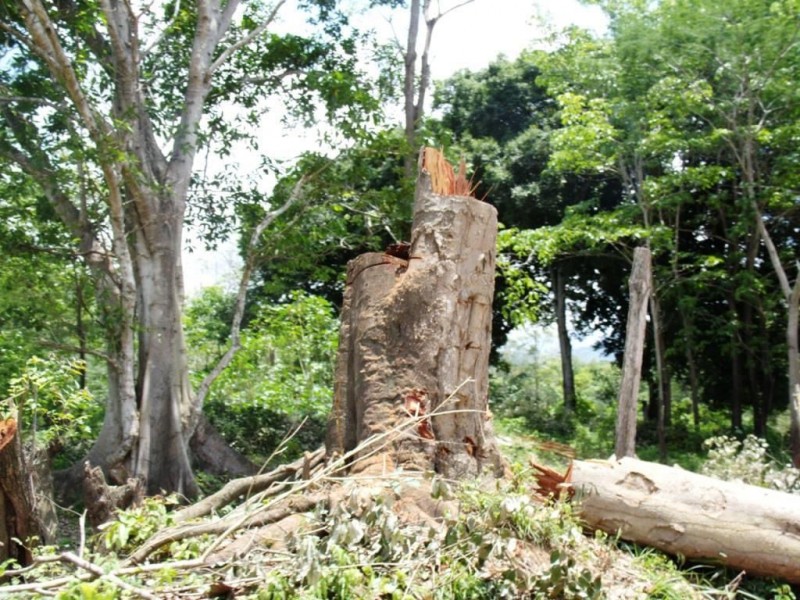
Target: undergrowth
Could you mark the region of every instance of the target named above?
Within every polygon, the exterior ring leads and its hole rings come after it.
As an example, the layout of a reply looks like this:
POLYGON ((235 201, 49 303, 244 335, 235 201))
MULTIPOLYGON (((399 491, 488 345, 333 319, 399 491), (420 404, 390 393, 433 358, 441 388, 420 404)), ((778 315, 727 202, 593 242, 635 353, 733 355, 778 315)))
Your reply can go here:
POLYGON ((533 501, 529 476, 519 468, 512 478, 491 483, 474 481, 456 485, 446 481, 398 477, 385 486, 355 487, 338 503, 317 508, 283 546, 263 544, 223 564, 201 565, 195 562, 211 539, 199 538, 166 546, 149 564, 129 565, 125 557, 150 534, 171 525, 170 500, 150 499, 141 508, 123 512, 73 555, 51 547, 38 549, 36 568, 23 571, 4 564, 5 585, 0 587, 0 595, 9 598, 55 597, 66 600, 136 597, 174 598, 208 596, 260 599, 347 599, 358 598, 459 599, 530 598, 597 599, 609 597, 647 597, 656 579, 670 582, 673 597, 700 597, 683 578, 653 575, 666 570, 659 567, 638 568, 630 555, 619 551, 607 536, 586 537, 569 503, 533 501), (399 502, 414 490, 447 508, 440 519, 414 518, 400 508, 399 502))

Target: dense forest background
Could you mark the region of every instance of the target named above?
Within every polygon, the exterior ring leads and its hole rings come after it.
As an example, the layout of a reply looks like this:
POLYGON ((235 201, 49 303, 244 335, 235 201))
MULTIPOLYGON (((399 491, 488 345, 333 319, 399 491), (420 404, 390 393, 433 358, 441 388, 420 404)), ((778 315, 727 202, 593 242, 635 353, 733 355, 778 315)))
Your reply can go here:
POLYGON ((284 3, 247 3, 234 20, 224 4, 218 10, 229 29, 204 38, 199 26, 216 13, 203 3, 163 3, 138 14, 141 40, 131 33, 124 9, 105 1, 8 3, 2 6, 0 97, 0 393, 7 413, 16 409, 63 469, 89 454, 104 465, 126 460, 132 471, 151 476, 154 488, 196 491, 186 448, 159 446, 163 427, 189 437, 203 414, 232 446, 256 462, 266 459, 291 427, 306 420, 289 453, 319 445, 331 399, 332 369, 346 261, 363 252, 408 238, 416 149, 423 144, 442 147, 455 162, 464 156, 482 197, 497 207, 502 225, 493 335, 496 349, 491 399, 501 430, 566 441, 587 457, 611 453, 632 249, 646 244, 653 253, 655 270, 641 398, 640 455, 698 466, 707 439, 719 435, 765 437, 777 461, 800 463, 797 399, 791 393, 800 381, 798 354, 798 247, 800 23, 795 1, 597 1, 611 21, 603 36, 575 28, 552 33, 533 50, 433 83, 423 42, 446 12, 428 2, 371 2, 412 12, 408 39, 384 45, 356 27, 332 0, 306 1, 298 9, 309 21, 295 33, 269 27, 284 3), (225 239, 240 239, 243 279, 232 290, 214 286, 183 303, 180 245, 186 223, 210 249, 225 239), (288 163, 270 158, 271 141, 256 134, 260 118, 277 112, 288 126, 321 132, 320 148, 288 163), (534 322, 557 324, 561 359, 504 360, 503 346, 512 328, 534 322), (597 333, 608 361, 572 364, 569 340, 597 333), (176 456, 176 472, 156 473, 150 464, 176 456), (163 345, 157 331, 173 331, 175 339, 163 345), (127 431, 126 413, 140 424, 127 431), (238 167, 244 153, 252 170, 238 167), (151 429, 154 442, 141 447, 151 429))

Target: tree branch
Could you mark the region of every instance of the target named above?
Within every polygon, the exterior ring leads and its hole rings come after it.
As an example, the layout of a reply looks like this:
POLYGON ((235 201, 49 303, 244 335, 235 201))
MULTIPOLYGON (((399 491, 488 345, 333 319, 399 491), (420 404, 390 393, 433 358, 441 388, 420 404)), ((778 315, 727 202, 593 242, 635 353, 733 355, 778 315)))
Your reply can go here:
POLYGON ((768 253, 774 271, 778 279, 782 293, 787 303, 792 297, 792 288, 776 247, 764 223, 762 215, 757 206, 753 205, 756 217, 756 224, 768 253))
POLYGON ((225 49, 209 68, 209 72, 213 74, 217 69, 221 66, 239 49, 248 45, 253 40, 264 32, 274 21, 280 8, 285 4, 286 0, 279 0, 273 8, 266 20, 262 23, 246 36, 242 39, 225 49))
POLYGON ((266 214, 252 232, 247 248, 247 253, 245 263, 239 283, 231 327, 231 344, 226 352, 200 384, 196 394, 196 410, 198 414, 213 383, 231 362, 241 346, 240 334, 241 330, 241 324, 244 314, 247 291, 252 272, 258 264, 257 257, 257 250, 260 239, 266 228, 298 202, 302 194, 302 188, 310 177, 304 175, 295 185, 289 197, 283 205, 277 209, 266 214))

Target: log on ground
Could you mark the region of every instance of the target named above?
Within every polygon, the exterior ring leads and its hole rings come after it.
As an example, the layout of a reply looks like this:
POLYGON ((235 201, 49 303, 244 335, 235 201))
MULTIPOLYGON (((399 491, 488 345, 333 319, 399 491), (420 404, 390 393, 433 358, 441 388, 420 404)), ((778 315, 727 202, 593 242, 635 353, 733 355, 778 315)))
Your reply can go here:
POLYGON ((677 468, 630 458, 615 461, 574 461, 568 484, 580 506, 580 514, 587 525, 631 541, 700 562, 725 565, 752 575, 780 578, 792 583, 800 583, 800 499, 795 495, 735 482, 722 481, 677 468))

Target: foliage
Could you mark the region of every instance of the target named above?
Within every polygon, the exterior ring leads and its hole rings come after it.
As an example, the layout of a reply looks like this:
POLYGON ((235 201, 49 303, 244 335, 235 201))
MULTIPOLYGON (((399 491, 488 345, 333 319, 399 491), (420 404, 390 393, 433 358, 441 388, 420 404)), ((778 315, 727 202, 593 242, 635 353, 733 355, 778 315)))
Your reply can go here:
POLYGON ((501 429, 546 440, 558 441, 569 445, 575 449, 580 457, 608 456, 613 450, 617 394, 620 374, 618 368, 609 362, 577 363, 575 369, 577 404, 574 415, 565 415, 563 409, 560 363, 557 358, 535 358, 529 362, 512 365, 507 370, 493 369, 490 384, 492 409, 500 419, 501 429))
MULTIPOLYGON (((253 310, 254 315, 241 335, 241 347, 228 370, 217 379, 206 402, 205 411, 217 428, 235 448, 258 460, 264 460, 305 417, 309 419, 289 446, 286 458, 294 455, 302 449, 318 445, 323 434, 325 421, 331 402, 333 367, 338 336, 338 322, 329 303, 321 297, 298 292, 288 295, 283 303, 265 304, 253 310)), ((218 288, 207 288, 187 307, 186 326, 194 379, 201 379, 225 349, 225 319, 230 313, 231 297, 218 288)))
POLYGON ((708 451, 708 457, 701 470, 702 473, 724 480, 735 481, 791 493, 800 494, 800 470, 788 465, 779 465, 768 455, 769 445, 765 440, 749 434, 742 440, 723 435, 707 439, 704 444, 708 451))
MULTIPOLYGON (((110 552, 120 556, 127 555, 156 533, 173 524, 173 510, 180 504, 177 497, 150 497, 144 499, 139 506, 116 512, 115 519, 100 526, 97 538, 98 547, 104 552, 110 552)), ((196 558, 205 539, 201 537, 170 544, 166 551, 177 560, 196 558)))
MULTIPOLYGON (((303 200, 300 206, 282 217, 261 238, 258 250, 259 264, 257 278, 260 284, 252 290, 254 296, 268 302, 280 301, 284 295, 299 289, 324 297, 336 305, 341 305, 344 277, 347 261, 366 251, 382 251, 388 244, 408 239, 413 198, 413 183, 403 176, 403 158, 414 150, 409 149, 402 131, 390 128, 367 132, 351 147, 329 156, 311 152, 304 155, 297 165, 275 188, 270 204, 280 205, 302 177, 306 176, 301 191, 303 200)), ((238 214, 246 233, 263 216, 263 208, 245 207, 238 214)))
POLYGON ((574 557, 554 550, 551 556, 551 567, 546 576, 536 581, 534 588, 536 597, 548 598, 579 599, 599 599, 604 597, 600 575, 595 576, 587 569, 579 570, 574 557))
POLYGON ((46 448, 53 453, 63 450, 60 456, 66 462, 80 458, 88 449, 98 430, 102 417, 102 405, 94 399, 87 389, 80 387, 79 378, 85 370, 85 364, 78 360, 67 361, 51 355, 46 358, 31 357, 19 374, 10 381, 7 397, 0 404, 0 414, 6 417, 12 416, 21 420, 22 429, 28 433, 38 446, 46 448))

